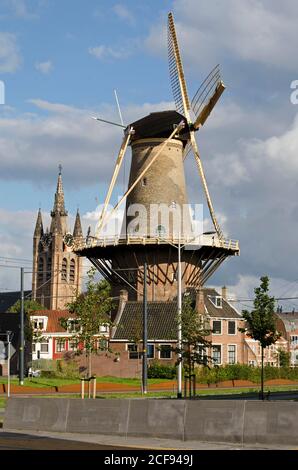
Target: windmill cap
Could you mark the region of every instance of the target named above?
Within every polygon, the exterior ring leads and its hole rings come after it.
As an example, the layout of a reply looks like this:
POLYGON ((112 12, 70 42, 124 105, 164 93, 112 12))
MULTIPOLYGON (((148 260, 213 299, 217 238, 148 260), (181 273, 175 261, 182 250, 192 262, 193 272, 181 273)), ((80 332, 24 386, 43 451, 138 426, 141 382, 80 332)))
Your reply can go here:
POLYGON ((175 110, 167 110, 169 111, 154 112, 130 124, 128 127, 133 127, 135 132, 132 137, 132 141, 148 138, 168 138, 171 134, 173 132, 174 126, 179 124, 183 119, 185 126, 182 132, 180 132, 178 139, 186 142, 189 138, 189 127, 186 118, 175 110))

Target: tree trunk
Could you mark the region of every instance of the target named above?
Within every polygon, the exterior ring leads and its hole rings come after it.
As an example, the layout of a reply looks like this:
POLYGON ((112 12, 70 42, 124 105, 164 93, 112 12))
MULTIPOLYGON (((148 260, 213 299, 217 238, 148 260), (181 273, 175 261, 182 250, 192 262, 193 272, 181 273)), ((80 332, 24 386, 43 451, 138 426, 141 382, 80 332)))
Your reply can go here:
POLYGON ((261 344, 261 399, 264 400, 264 348, 261 344))

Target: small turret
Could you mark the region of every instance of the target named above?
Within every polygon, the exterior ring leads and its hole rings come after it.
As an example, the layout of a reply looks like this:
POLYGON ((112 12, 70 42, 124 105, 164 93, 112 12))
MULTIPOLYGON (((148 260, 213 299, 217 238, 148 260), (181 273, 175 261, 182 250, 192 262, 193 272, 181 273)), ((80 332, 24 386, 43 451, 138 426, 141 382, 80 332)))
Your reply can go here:
POLYGON ((76 238, 82 238, 83 236, 82 228, 81 223, 80 215, 79 212, 79 208, 77 211, 74 228, 73 233, 73 237, 76 238))
POLYGON ((43 225, 42 218, 41 209, 39 209, 37 218, 34 233, 34 238, 38 238, 42 237, 43 233, 43 225))

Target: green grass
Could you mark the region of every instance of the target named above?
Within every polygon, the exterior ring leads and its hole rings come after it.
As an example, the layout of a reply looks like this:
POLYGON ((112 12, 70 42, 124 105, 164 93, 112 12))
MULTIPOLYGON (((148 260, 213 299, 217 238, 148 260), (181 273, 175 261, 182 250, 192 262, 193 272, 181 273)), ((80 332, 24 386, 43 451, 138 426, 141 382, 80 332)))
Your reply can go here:
MULTIPOLYGON (((36 378, 25 378, 24 383, 25 386, 40 388, 43 387, 51 387, 67 385, 76 384, 80 384, 80 379, 74 379, 52 378, 45 378, 40 377, 36 378)), ((104 377, 97 377, 97 383, 112 383, 119 384, 136 386, 140 386, 141 382, 141 379, 135 378, 123 378, 111 377, 108 376, 104 377)), ((168 382, 168 379, 148 379, 148 384, 156 384, 164 382, 168 382)), ((11 379, 11 385, 19 385, 19 379, 11 379)), ((7 378, 3 377, 0 377, 0 384, 7 384, 7 378)))
MULTIPOLYGON (((24 385, 27 386, 37 388, 48 387, 52 387, 72 384, 76 383, 80 383, 80 380, 69 379, 55 378, 25 378, 24 381, 24 385)), ((11 379, 11 385, 19 385, 19 380, 17 379, 11 379)), ((5 383, 3 384, 7 384, 7 378, 0 377, 0 384, 5 383)))

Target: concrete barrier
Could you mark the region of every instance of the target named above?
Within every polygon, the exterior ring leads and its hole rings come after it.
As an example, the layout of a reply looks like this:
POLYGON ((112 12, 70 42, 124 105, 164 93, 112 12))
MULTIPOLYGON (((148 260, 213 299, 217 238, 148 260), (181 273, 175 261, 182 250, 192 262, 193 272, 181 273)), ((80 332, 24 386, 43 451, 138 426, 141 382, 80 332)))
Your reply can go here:
POLYGON ((212 442, 227 442, 243 444, 261 444, 298 445, 298 403, 292 402, 265 402, 232 400, 228 401, 148 399, 144 400, 131 399, 99 400, 89 400, 54 398, 23 398, 13 397, 8 400, 5 412, 4 425, 5 430, 37 430, 60 432, 92 433, 105 435, 136 436, 163 438, 169 438, 188 441, 193 440, 212 442))

